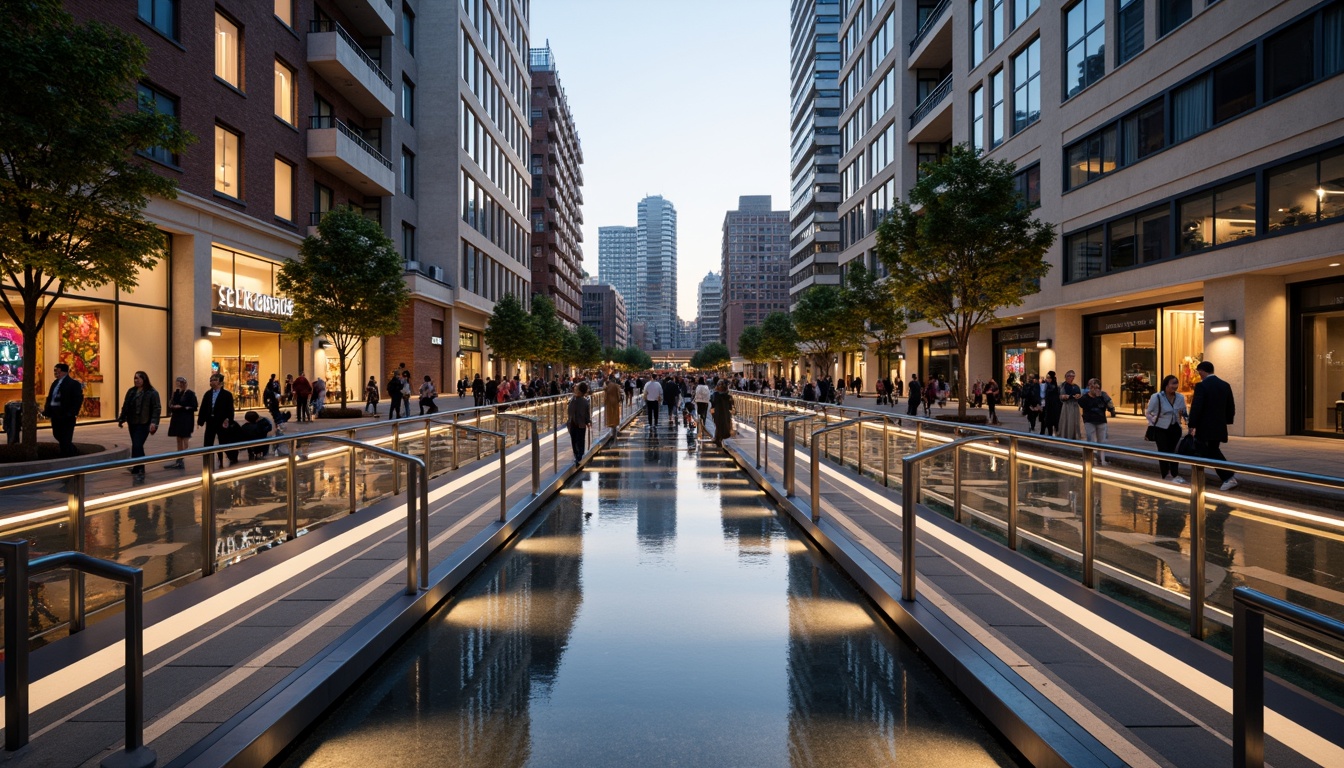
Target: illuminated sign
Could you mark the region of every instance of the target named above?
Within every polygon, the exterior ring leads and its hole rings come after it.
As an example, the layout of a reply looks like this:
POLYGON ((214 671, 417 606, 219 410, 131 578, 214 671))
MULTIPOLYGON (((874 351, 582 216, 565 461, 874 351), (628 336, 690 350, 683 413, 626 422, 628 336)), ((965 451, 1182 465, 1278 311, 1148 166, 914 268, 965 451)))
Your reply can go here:
POLYGON ((242 314, 278 318, 288 318, 294 315, 294 300, 285 298, 281 298, 244 289, 237 289, 227 286, 215 285, 215 310, 235 314, 242 314))
POLYGON ((443 338, 440 336, 431 336, 430 341, 431 345, 438 346, 443 346, 443 338))

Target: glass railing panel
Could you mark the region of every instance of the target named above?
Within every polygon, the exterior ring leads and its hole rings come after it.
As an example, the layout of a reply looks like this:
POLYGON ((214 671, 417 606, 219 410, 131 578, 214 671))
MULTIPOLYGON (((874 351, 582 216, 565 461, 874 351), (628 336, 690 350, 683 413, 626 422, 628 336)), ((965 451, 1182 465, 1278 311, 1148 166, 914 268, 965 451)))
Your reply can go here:
POLYGON ((350 452, 346 447, 328 448, 317 443, 306 459, 300 459, 295 463, 296 529, 301 532, 332 519, 348 514, 350 510, 348 482, 350 452))
POLYGON ((1008 452, 996 445, 967 444, 960 449, 962 521, 969 526, 1001 543, 1007 543, 1008 534, 1009 472, 1008 452))
MULTIPOLYGON (((94 557, 142 568, 144 589, 148 593, 167 585, 198 575, 202 568, 199 476, 176 483, 164 483, 158 491, 150 490, 143 495, 110 505, 94 502, 86 509, 84 542, 81 550, 94 557)), ((86 603, 91 611, 122 599, 121 585, 109 582, 108 587, 114 594, 105 601, 96 600, 92 590, 86 603)))
MULTIPOLYGON (((287 540, 289 535, 287 465, 287 457, 260 458, 252 465, 219 471, 215 475, 212 502, 215 524, 215 544, 213 554, 216 568, 224 568, 287 540)), ((296 482, 299 489, 304 489, 303 474, 314 462, 299 461, 296 482)))
POLYGON ((1049 455, 1039 450, 1039 444, 1021 440, 1019 450, 1019 551, 1075 579, 1081 578, 1082 546, 1082 480, 1076 457, 1049 455))
POLYGON ((429 432, 429 454, 418 454, 427 459, 426 467, 432 478, 452 470, 453 454, 453 427, 446 425, 434 425, 429 432))
MULTIPOLYGON (((1093 472, 1098 519, 1095 561, 1099 589, 1104 593, 1121 600, 1164 622, 1180 628, 1188 628, 1191 567, 1190 553, 1189 494, 1184 488, 1156 482, 1138 481, 1131 475, 1120 475, 1099 467, 1093 472)), ((1225 568, 1206 574, 1224 580, 1225 568)))
POLYGON ((356 490, 357 506, 362 509, 392 496, 397 486, 397 478, 398 474, 404 472, 404 462, 372 451, 361 450, 356 453, 356 490))

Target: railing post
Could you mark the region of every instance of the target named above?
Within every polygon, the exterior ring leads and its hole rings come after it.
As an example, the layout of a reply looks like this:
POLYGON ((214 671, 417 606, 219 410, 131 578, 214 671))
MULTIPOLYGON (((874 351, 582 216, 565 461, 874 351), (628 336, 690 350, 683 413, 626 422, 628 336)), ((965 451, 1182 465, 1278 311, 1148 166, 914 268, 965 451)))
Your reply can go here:
POLYGON ((1083 485, 1082 502, 1082 549, 1083 553, 1082 572, 1082 581, 1087 588, 1095 588, 1095 568, 1094 568, 1096 524, 1094 506, 1093 471, 1093 456, 1094 452, 1092 448, 1084 448, 1082 452, 1082 481, 1083 485))
POLYGON ((430 419, 426 419, 425 424, 424 444, 423 453, 423 458, 427 471, 431 464, 431 451, 432 429, 432 423, 430 419))
POLYGON ((1018 534, 1019 514, 1018 437, 1010 437, 1009 446, 1008 466, 1009 476, 1008 489, 1009 493, 1007 514, 1008 518, 1008 545, 1011 550, 1016 550, 1018 546, 1018 534))
MULTIPOLYGON (((400 420, 395 420, 392 425, 393 433, 393 450, 399 453, 401 452, 400 443, 400 420)), ((393 476, 393 491, 394 495, 401 492, 401 469, 399 465, 394 465, 393 476)))
POLYGON ((863 435, 864 422, 858 422, 856 425, 856 460, 858 473, 862 478, 864 463, 864 433, 863 435))
POLYGON ((884 487, 889 487, 889 419, 885 414, 882 418, 883 422, 882 427, 882 453, 883 483, 884 487))
POLYGON ((459 419, 459 414, 455 412, 452 414, 451 439, 451 467, 452 471, 456 471, 459 467, 458 450, 458 431, 457 426, 459 419))
POLYGON ((793 497, 794 491, 795 456, 794 451, 796 426, 787 420, 783 424, 783 484, 786 497, 793 497))
POLYGON ((812 511, 812 520, 815 525, 820 519, 820 501, 819 480, 820 476, 819 469, 820 462, 819 449, 820 445, 814 434, 810 442, 810 500, 812 511))
MULTIPOLYGON (((507 517, 507 489, 506 464, 505 437, 504 433, 500 432, 496 439, 499 453, 500 497, 500 515, 499 522, 504 523, 507 517)), ((498 427, 498 420, 496 424, 498 427)))
POLYGON ((29 736, 29 696, 28 619, 29 615, 28 570, 28 543, 25 539, 0 543, 0 557, 3 561, 5 571, 4 588, 4 666, 6 686, 5 697, 5 750, 12 752, 27 744, 29 736))
POLYGON ((761 453, 761 443, 763 424, 763 413, 757 412, 756 419, 756 466, 759 470, 762 466, 761 453))
MULTIPOLYGON (((1264 616, 1261 611, 1234 598, 1233 614, 1233 767, 1238 768, 1262 768, 1264 764, 1264 616)), ((1196 474, 1203 474, 1205 468, 1196 466, 1196 474)))
POLYGON ((420 475, 419 500, 420 530, 420 556, 419 561, 420 577, 419 586, 427 590, 429 582, 429 489, 430 477, 428 467, 418 468, 413 464, 408 463, 407 468, 408 475, 418 471, 420 475))
POLYGON ((474 435, 474 441, 476 445, 476 461, 480 461, 482 456, 481 449, 481 435, 479 431, 481 428, 480 424, 481 420, 481 412, 478 408, 475 415, 476 419, 475 427, 477 431, 474 435))
POLYGON ((552 398, 551 403, 551 430, 553 437, 553 475, 558 474, 558 457, 560 441, 560 434, 557 411, 558 405, 558 398, 552 398))
MULTIPOLYGON (((842 427, 838 430, 839 434, 839 464, 843 469, 845 466, 845 429, 842 427)), ((840 415, 840 421, 844 421, 843 409, 840 415)))
MULTIPOLYGON (((85 506, 86 476, 83 471, 72 478, 67 502, 69 515, 69 528, 73 551, 85 552, 85 506)), ((84 629, 86 614, 85 585, 85 575, 83 571, 72 568, 69 583, 69 630, 72 635, 84 629)))
POLYGON ((424 535, 423 531, 417 532, 417 512, 416 507, 418 495, 418 475, 411 464, 407 463, 406 468, 407 473, 406 494, 407 525, 406 548, 407 565, 406 572, 406 595, 413 595, 418 593, 417 569, 418 539, 424 535))
POLYGON ((1196 639, 1202 639, 1204 632, 1204 609, 1206 593, 1205 573, 1206 557, 1206 520, 1205 507, 1206 485, 1205 467, 1194 465, 1191 480, 1189 535, 1190 539, 1190 580, 1189 587, 1190 609, 1190 635, 1196 639))
MULTIPOLYGON (((357 448, 352 444, 349 448, 349 460, 348 464, 349 478, 348 483, 349 505, 349 514, 355 514, 357 510, 357 502, 356 497, 357 487, 356 476, 357 448)), ((356 440, 356 431, 352 429, 347 431, 347 437, 352 441, 356 440)))
POLYGON ((101 764, 104 768, 129 768, 133 766, 154 766, 157 761, 156 755, 143 746, 144 697, 143 626, 143 571, 135 568, 125 586, 124 608, 125 616, 125 654, 126 700, 125 747, 123 753, 116 753, 103 760, 101 764))
POLYGON ((961 455, 961 446, 956 444, 952 451, 952 459, 954 464, 953 471, 953 492, 954 512, 953 517, 955 522, 962 523, 962 478, 961 455))
POLYGON ((212 452, 203 455, 202 475, 201 520, 202 576, 208 576, 214 573, 216 568, 215 541, 214 486, 213 478, 216 453, 212 452))
POLYGON ((922 430, 923 425, 921 421, 915 421, 915 440, 916 444, 915 449, 916 453, 921 452, 924 450, 922 430))
MULTIPOLYGON (((291 438, 289 442, 289 450, 286 459, 286 484, 287 488, 286 505, 287 532, 289 540, 294 540, 297 536, 298 489, 297 484, 297 439, 291 438)), ((394 483, 395 485, 396 472, 394 468, 394 483)))
POLYGON ((905 460, 902 464, 902 572, 901 600, 912 603, 916 598, 915 550, 917 517, 916 510, 919 496, 920 482, 917 462, 905 460))

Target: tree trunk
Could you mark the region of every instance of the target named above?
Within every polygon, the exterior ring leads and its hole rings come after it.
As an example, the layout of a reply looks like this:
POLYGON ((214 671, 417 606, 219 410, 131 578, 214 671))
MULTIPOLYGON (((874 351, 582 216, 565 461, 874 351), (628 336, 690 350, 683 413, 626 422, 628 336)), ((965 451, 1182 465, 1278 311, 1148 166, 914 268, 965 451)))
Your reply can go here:
POLYGON ((24 372, 21 387, 22 414, 21 419, 21 442, 26 460, 37 460, 37 423, 40 406, 37 399, 36 383, 39 372, 37 357, 37 329, 31 327, 37 324, 33 314, 36 310, 32 303, 25 301, 23 322, 19 326, 23 335, 23 348, 24 372))
POLYGON ((337 346, 340 372, 340 382, 339 380, 341 407, 344 410, 347 406, 347 396, 348 392, 346 380, 347 370, 347 352, 343 347, 337 346))
POLYGON ((954 337, 958 347, 959 358, 958 362, 959 376, 958 387, 960 391, 954 392, 958 399, 958 417, 960 421, 964 421, 967 413, 967 399, 966 395, 969 372, 968 348, 969 344, 968 333, 965 338, 959 335, 954 337))

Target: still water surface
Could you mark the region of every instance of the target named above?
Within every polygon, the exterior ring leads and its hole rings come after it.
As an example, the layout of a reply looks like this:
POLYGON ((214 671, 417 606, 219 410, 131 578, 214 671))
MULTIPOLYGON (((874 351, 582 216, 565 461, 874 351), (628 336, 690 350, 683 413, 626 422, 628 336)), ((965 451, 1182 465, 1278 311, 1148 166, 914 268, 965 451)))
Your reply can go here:
POLYGON ((629 436, 604 453, 535 519, 519 541, 493 560, 290 753, 285 766, 920 766, 1011 765, 1014 759, 939 677, 877 617, 852 585, 806 542, 727 458, 711 450, 701 454, 671 433, 629 436))

